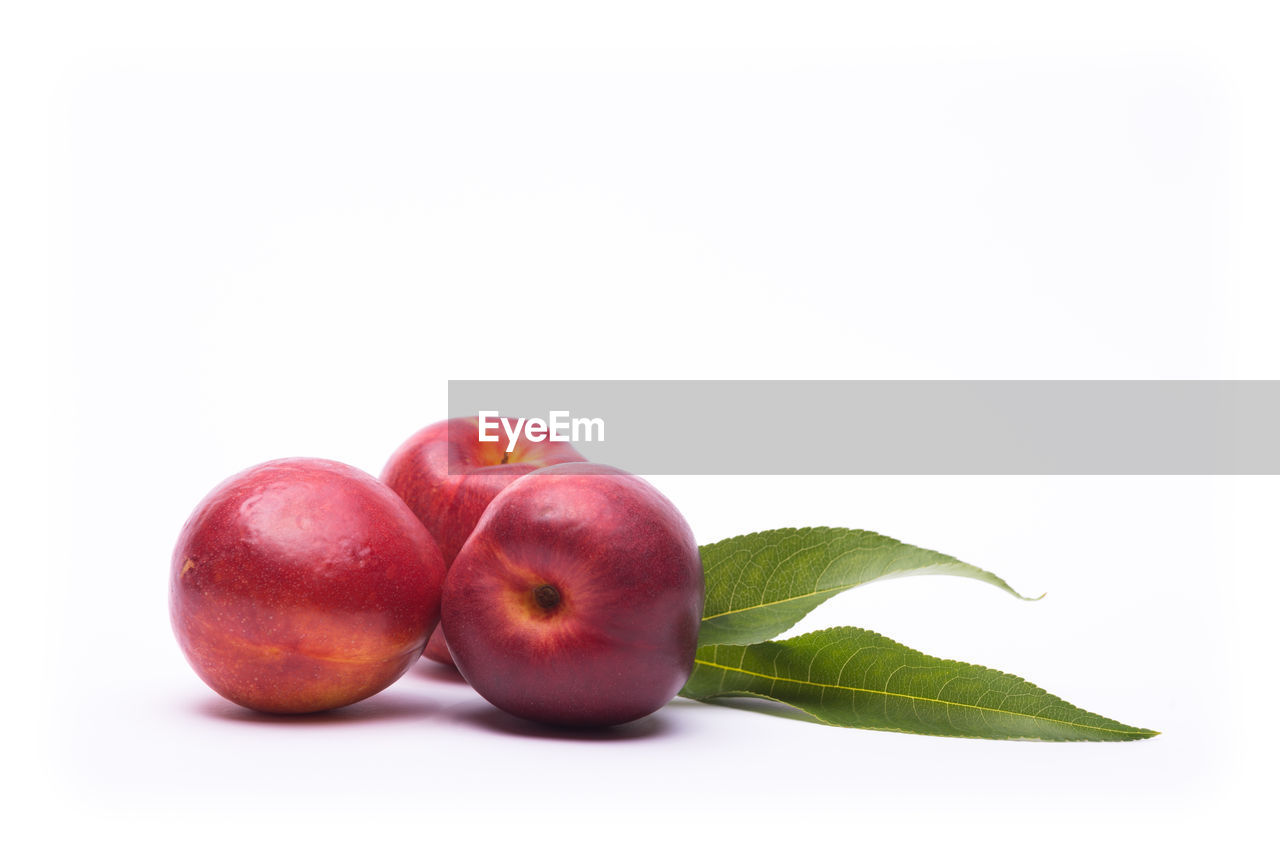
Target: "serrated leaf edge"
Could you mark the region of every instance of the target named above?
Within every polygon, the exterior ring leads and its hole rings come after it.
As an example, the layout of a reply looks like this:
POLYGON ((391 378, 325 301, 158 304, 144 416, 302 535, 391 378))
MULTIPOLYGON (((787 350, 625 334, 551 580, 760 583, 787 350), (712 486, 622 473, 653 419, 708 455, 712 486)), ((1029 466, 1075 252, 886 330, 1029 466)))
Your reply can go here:
MULTIPOLYGON (((795 710, 811 717, 820 724, 845 729, 855 728, 873 731, 898 733, 909 735, 922 735, 919 731, 893 727, 864 724, 853 726, 839 723, 828 719, 819 714, 788 702, 761 693, 741 690, 714 693, 695 698, 685 698, 706 703, 721 698, 744 697, 764 699, 795 710)), ((958 733, 950 733, 933 737, 956 738, 990 741, 1062 742, 1066 743, 1085 742, 1097 743, 1097 739, 1091 739, 1086 736, 1075 738, 1067 736, 1054 737, 1050 736, 1039 737, 1019 736, 995 736, 958 733)), ((1144 731, 1132 740, 1140 740, 1162 734, 1159 731, 1144 731)))

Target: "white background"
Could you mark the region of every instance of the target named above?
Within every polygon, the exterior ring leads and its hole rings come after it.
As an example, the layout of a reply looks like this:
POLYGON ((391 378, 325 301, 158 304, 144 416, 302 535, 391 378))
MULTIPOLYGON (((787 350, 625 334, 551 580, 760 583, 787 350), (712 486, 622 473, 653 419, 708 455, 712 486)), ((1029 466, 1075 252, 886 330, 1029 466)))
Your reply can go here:
MULTIPOLYGON (((782 717, 677 701, 648 720, 599 736, 540 732, 493 712, 468 688, 425 662, 380 696, 343 712, 307 721, 262 721, 217 698, 189 671, 172 638, 165 609, 169 550, 190 508, 223 476, 271 457, 316 454, 376 471, 403 437, 444 414, 447 378, 1277 378, 1277 77, 1270 23, 1249 4, 1068 3, 1055 13, 1021 4, 913 4, 890 11, 832 5, 645 4, 625 13, 582 4, 444 12, 417 4, 218 4, 203 12, 163 3, 43 4, 0 21, 0 228, 7 415, 5 693, 8 830, 50 847, 118 836, 140 850, 459 848, 783 847, 888 845, 907 850, 1225 845, 1258 829, 1273 800, 1276 561, 1267 546, 1278 508, 1274 478, 656 478, 704 542, 760 528, 817 523, 869 528, 976 563, 1044 600, 1025 604, 971 581, 914 578, 854 591, 818 609, 800 630, 850 622, 926 651, 1016 672, 1088 709, 1164 733, 1151 741, 1115 745, 982 742, 833 729, 782 717)), ((840 445, 839 431, 798 418, 789 442, 840 445)), ((737 412, 688 429, 710 452, 737 412)))

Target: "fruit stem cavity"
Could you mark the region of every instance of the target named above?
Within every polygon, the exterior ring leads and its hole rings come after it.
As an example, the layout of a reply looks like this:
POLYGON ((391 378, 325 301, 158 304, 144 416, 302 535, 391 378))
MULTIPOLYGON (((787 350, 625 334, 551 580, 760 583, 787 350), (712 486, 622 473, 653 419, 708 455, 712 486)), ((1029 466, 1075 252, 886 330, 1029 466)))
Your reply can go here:
POLYGON ((535 600, 540 607, 549 611, 557 607, 561 601, 561 597, 558 590, 553 586, 544 584, 534 590, 534 596, 535 600))

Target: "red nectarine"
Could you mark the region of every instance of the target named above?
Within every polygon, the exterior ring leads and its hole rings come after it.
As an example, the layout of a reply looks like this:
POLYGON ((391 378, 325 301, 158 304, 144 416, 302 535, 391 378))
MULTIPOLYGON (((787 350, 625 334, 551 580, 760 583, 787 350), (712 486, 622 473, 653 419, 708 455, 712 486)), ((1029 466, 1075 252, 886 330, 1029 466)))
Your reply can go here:
POLYGON ((296 458, 272 461, 243 471, 220 484, 200 503, 183 528, 173 554, 170 594, 171 622, 184 653, 199 676, 219 694, 245 707, 273 713, 302 713, 337 708, 376 694, 400 677, 419 656, 438 619, 445 565, 435 542, 401 499, 390 489, 367 474, 344 464, 324 460, 296 458))
MULTIPOLYGON (((565 462, 584 461, 583 457, 568 443, 530 442, 522 434, 512 451, 507 451, 508 439, 493 443, 480 441, 477 418, 455 418, 430 425, 410 437, 390 458, 380 478, 401 496, 439 543, 447 568, 451 564, 491 500, 517 478, 539 468, 565 462)), ((431 637, 424 653, 427 657, 445 664, 453 664, 440 628, 431 637)))
POLYGON ((603 726, 631 721, 657 710, 675 695, 691 674, 704 598, 704 585, 698 548, 688 524, 671 502, 644 480, 611 467, 588 463, 567 463, 537 470, 515 481, 493 499, 453 563, 444 583, 442 625, 452 656, 462 674, 481 695, 506 712, 531 720, 569 726, 603 726))

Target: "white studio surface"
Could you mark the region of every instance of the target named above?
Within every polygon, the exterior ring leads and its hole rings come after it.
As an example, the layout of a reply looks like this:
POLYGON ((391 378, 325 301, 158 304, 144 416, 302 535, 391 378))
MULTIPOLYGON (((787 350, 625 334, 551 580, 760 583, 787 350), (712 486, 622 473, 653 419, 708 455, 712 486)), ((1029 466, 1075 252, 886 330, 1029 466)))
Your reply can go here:
MULTIPOLYGON (((126 836, 138 850, 372 849, 380 846, 557 848, 891 846, 907 850, 1226 845, 1258 832, 1272 800, 1276 562, 1267 549, 1278 506, 1275 477, 653 477, 704 541, 789 524, 864 527, 977 564, 1043 601, 1024 603, 973 581, 923 577, 867 586, 820 606, 796 631, 852 623, 920 650, 1013 672, 1084 708, 1163 735, 1131 744, 1004 743, 836 729, 752 710, 676 701, 653 717, 602 735, 555 734, 507 718, 428 661, 379 696, 344 711, 303 721, 273 721, 243 712, 207 690, 181 658, 165 610, 169 551, 188 512, 221 478, 262 460, 299 454, 335 458, 375 473, 404 437, 444 415, 449 378, 961 379, 1275 379, 1280 371, 1275 284, 1276 62, 1249 7, 1228 5, 1212 19, 1147 3, 1082 5, 1071 19, 1007 11, 853 14, 803 5, 785 23, 699 6, 661 27, 661 3, 639 20, 567 12, 534 20, 515 8, 486 20, 380 8, 353 22, 272 6, 238 28, 236 3, 209 19, 129 3, 112 21, 84 5, 19 20, 0 37, 11 122, 3 174, 27 201, 2 203, 18 292, 6 321, 5 362, 36 418, 9 426, 25 448, 5 510, 17 550, 6 646, 20 652, 5 691, 14 756, 5 773, 20 832, 55 848, 126 836)), ((714 447, 717 425, 691 425, 691 440, 714 447)))

